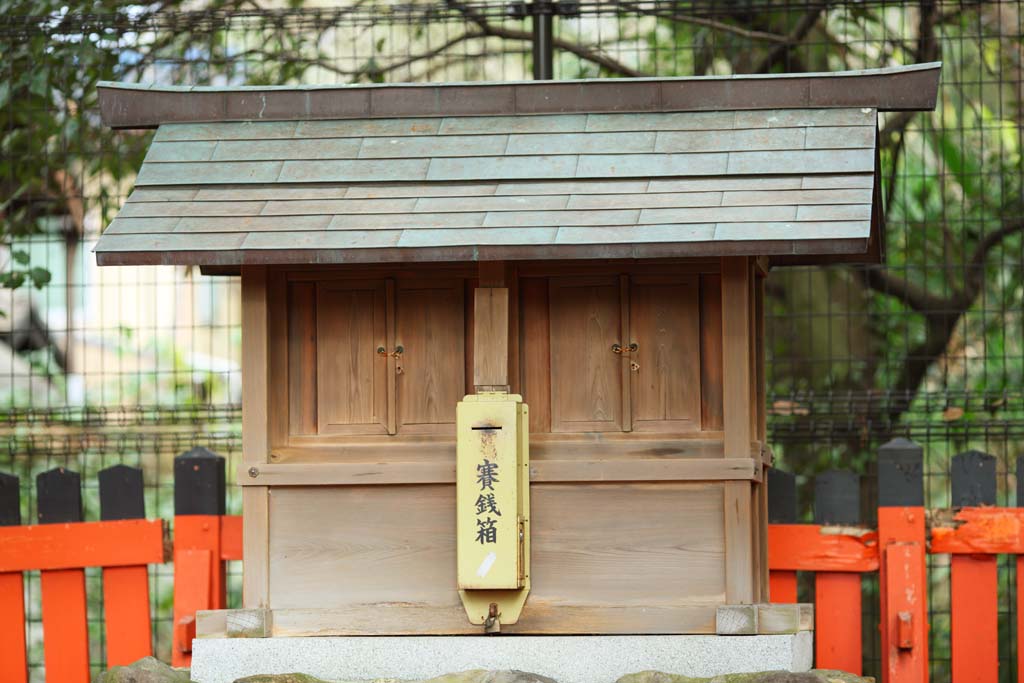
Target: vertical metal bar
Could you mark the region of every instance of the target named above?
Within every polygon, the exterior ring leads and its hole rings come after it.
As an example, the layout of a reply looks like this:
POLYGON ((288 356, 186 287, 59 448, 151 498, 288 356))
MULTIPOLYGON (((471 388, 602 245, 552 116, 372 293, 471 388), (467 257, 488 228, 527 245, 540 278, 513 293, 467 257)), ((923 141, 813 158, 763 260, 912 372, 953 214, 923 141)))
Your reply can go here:
POLYGON ((538 80, 551 80, 553 76, 553 16, 554 6, 547 0, 538 0, 530 4, 528 12, 532 15, 532 39, 533 79, 538 80))

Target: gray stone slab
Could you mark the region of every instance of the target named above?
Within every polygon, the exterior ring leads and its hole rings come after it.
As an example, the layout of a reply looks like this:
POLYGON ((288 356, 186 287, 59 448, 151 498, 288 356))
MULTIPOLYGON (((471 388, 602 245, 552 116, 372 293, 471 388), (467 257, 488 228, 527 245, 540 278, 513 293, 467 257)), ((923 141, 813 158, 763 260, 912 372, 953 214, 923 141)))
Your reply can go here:
POLYGON ((612 683, 623 675, 650 669, 696 677, 771 670, 808 671, 812 662, 812 633, 805 631, 794 634, 762 636, 674 635, 662 636, 446 636, 263 638, 212 638, 194 640, 191 676, 198 683, 231 683, 241 677, 258 674, 302 672, 330 681, 349 681, 379 678, 422 679, 470 669, 519 669, 551 677, 561 683, 612 683))

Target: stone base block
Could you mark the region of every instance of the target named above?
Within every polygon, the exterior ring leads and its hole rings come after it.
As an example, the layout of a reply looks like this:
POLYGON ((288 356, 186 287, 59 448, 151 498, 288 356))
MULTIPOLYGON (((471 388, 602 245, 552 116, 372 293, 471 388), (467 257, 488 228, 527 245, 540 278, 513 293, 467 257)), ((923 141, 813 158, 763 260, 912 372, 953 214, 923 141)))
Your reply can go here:
POLYGON ((803 631, 784 635, 715 636, 709 635, 629 636, 453 636, 254 638, 202 638, 194 641, 191 678, 197 683, 232 683, 237 678, 257 674, 301 672, 330 681, 352 681, 384 678, 399 679, 426 679, 447 673, 475 669, 518 669, 554 678, 560 683, 612 683, 625 674, 653 670, 699 677, 774 670, 807 671, 812 666, 812 632, 803 631))

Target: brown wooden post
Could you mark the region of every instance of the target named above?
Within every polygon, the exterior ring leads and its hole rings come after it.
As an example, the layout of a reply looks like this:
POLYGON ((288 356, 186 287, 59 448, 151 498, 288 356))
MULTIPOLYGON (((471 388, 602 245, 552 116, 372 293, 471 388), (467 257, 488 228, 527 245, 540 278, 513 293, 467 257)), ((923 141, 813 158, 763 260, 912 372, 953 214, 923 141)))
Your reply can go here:
POLYGON ((509 290, 505 285, 507 277, 505 262, 481 262, 479 268, 480 276, 479 285, 474 292, 473 327, 473 384, 475 392, 488 391, 509 391, 509 290))
MULTIPOLYGON (((242 412, 242 448, 243 470, 239 476, 258 476, 258 468, 269 461, 268 385, 269 359, 268 273, 266 266, 243 266, 241 276, 242 298, 242 383, 243 389, 242 412)), ((269 486, 244 486, 242 493, 243 515, 243 556, 244 560, 242 601, 245 608, 259 608, 268 606, 269 486)), ((283 329, 284 338, 274 337, 274 343, 286 349, 287 337, 287 326, 277 325, 274 330, 283 329)), ((284 283, 280 283, 275 294, 281 297, 285 296, 284 283)), ((287 410, 282 406, 276 412, 287 420, 287 410)))
MULTIPOLYGON (((726 458, 750 458, 753 426, 752 404, 751 343, 751 265, 747 257, 726 257, 721 260, 722 280, 722 322, 724 454, 726 458)), ((754 532, 752 514, 753 495, 750 482, 734 481, 724 483, 726 568, 726 601, 732 604, 753 602, 759 594, 755 589, 754 532)))

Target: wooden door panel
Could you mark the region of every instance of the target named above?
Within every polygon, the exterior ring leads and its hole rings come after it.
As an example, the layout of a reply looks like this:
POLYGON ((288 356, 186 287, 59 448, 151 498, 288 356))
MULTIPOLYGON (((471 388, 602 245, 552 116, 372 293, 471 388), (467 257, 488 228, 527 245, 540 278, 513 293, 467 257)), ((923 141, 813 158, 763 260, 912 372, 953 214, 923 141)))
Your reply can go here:
POLYGON ((697 277, 674 278, 641 276, 632 278, 629 322, 631 343, 637 344, 637 350, 631 353, 630 396, 633 429, 639 431, 674 431, 699 428, 700 408, 700 303, 697 277))
POLYGON ((396 322, 395 345, 404 348, 396 369, 398 433, 429 433, 454 434, 456 404, 465 394, 465 350, 464 283, 460 281, 442 281, 436 282, 400 283, 396 292, 396 322))
POLYGON ((387 433, 387 360, 377 349, 387 347, 385 289, 383 281, 365 282, 319 283, 317 287, 317 362, 318 374, 317 407, 319 434, 360 434, 387 433))
POLYGON ((317 337, 316 314, 316 284, 312 282, 293 282, 288 284, 287 310, 274 313, 287 315, 287 359, 289 435, 311 435, 317 433, 317 337))
POLYGON ((621 342, 621 306, 619 281, 615 278, 559 278, 551 280, 549 296, 551 373, 551 432, 616 431, 622 430, 622 386, 621 357, 611 351, 613 345, 621 342))

